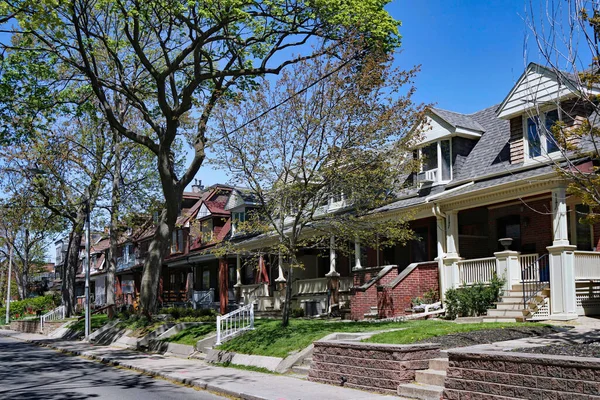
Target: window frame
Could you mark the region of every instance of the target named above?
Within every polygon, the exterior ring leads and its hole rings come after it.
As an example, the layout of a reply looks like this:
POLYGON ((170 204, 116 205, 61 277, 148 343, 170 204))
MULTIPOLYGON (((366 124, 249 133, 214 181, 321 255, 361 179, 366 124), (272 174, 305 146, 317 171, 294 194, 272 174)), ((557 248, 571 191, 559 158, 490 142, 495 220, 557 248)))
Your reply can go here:
POLYGON ((540 111, 537 115, 530 115, 527 113, 524 114, 522 119, 523 139, 523 148, 524 160, 542 160, 548 158, 553 158, 562 153, 560 147, 556 142, 556 150, 552 152, 548 153, 548 143, 546 122, 547 114, 557 110, 557 121, 561 120, 557 106, 540 111), (540 143, 540 156, 530 156, 530 148, 528 126, 530 120, 534 120, 537 119, 536 130, 540 143))
POLYGON ((417 149, 417 155, 419 162, 419 173, 420 173, 436 169, 436 179, 433 183, 434 185, 443 184, 447 184, 453 180, 453 144, 452 137, 448 137, 446 138, 441 138, 430 142, 422 146, 417 149), (426 147, 433 145, 434 144, 436 145, 437 167, 433 169, 426 170, 424 169, 423 156, 423 152, 422 150, 426 147), (449 179, 442 179, 442 165, 443 161, 442 150, 442 141, 448 141, 448 149, 450 157, 449 160, 449 170, 450 174, 449 179))

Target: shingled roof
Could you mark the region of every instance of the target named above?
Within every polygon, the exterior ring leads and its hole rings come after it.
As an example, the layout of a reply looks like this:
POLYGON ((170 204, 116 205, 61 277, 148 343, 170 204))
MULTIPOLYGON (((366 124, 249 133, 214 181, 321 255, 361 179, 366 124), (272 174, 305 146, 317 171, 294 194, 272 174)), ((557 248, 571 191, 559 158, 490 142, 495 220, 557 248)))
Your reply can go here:
POLYGON ((431 111, 432 112, 454 127, 460 127, 464 128, 483 132, 485 129, 480 125, 478 121, 474 119, 472 115, 463 114, 437 108, 432 108, 431 111))

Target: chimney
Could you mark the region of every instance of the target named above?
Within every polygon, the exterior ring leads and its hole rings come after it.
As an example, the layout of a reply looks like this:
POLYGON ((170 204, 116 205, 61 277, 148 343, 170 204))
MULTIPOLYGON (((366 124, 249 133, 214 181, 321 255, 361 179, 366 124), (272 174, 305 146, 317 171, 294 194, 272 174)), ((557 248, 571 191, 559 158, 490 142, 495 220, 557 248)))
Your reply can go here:
POLYGON ((195 193, 200 193, 204 188, 201 184, 201 180, 196 179, 195 178, 194 183, 192 186, 192 192, 195 193))

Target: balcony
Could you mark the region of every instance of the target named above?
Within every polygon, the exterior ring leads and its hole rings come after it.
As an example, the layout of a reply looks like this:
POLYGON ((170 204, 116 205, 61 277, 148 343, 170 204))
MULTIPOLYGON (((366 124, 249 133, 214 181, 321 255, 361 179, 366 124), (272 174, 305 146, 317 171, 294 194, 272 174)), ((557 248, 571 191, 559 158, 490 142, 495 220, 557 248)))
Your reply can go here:
POLYGON ((433 183, 437 181, 438 170, 437 168, 429 170, 420 172, 417 175, 417 182, 421 184, 429 184, 433 183))

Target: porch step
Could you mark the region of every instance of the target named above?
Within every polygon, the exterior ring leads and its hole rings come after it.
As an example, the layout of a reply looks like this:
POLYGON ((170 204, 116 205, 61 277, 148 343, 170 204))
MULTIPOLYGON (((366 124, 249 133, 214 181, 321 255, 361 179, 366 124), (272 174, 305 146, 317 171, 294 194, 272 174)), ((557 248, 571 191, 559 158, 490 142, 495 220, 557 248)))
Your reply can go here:
POLYGON ((522 317, 516 317, 512 318, 508 317, 496 317, 487 316, 483 317, 483 322, 503 322, 501 323, 508 322, 525 322, 525 317, 521 316, 522 317))
POLYGON ((434 385, 423 384, 415 383, 411 383, 407 384, 401 384, 398 386, 397 393, 400 396, 416 399, 425 400, 439 400, 442 396, 443 391, 443 387, 434 385))
POLYGON ((523 309, 523 303, 522 301, 520 302, 495 302, 496 308, 498 310, 519 310, 523 309))
POLYGON ((487 311, 487 316, 492 317, 497 317, 512 318, 523 317, 523 313, 528 311, 529 310, 519 309, 491 309, 487 311))
POLYGON ((448 358, 437 358, 429 360, 429 370, 445 371, 447 370, 449 366, 449 362, 448 358))
POLYGON ((422 384, 439 386, 443 388, 444 387, 444 383, 446 376, 446 371, 427 369, 429 370, 419 370, 415 372, 415 379, 416 383, 422 384))

